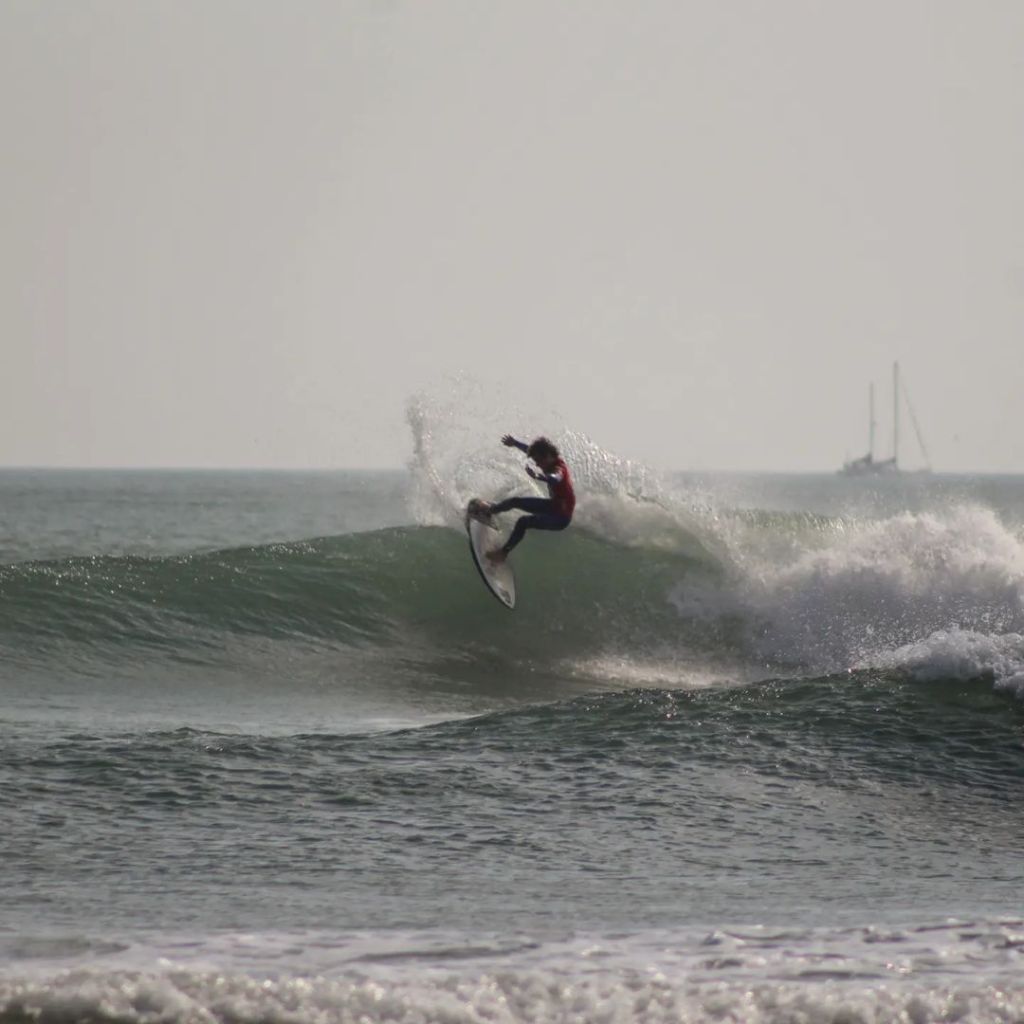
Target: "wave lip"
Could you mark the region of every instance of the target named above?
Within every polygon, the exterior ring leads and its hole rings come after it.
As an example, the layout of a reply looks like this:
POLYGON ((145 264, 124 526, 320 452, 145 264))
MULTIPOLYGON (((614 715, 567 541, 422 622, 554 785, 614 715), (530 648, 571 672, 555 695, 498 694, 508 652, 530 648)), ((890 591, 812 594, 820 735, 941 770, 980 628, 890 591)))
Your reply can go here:
MULTIPOLYGON (((709 630, 730 630, 739 651, 779 672, 830 673, 865 666, 901 668, 908 664, 910 646, 944 636, 975 634, 1003 651, 1003 656, 975 659, 978 677, 1007 678, 1019 675, 1021 662, 1013 656, 1014 637, 1024 631, 1024 543, 989 510, 963 506, 932 513, 907 513, 868 522, 835 522, 792 538, 788 551, 779 551, 785 525, 774 521, 763 538, 748 528, 733 548, 734 566, 721 586, 681 580, 671 596, 683 619, 702 620, 709 630)), ((971 658, 946 661, 954 679, 963 677, 971 658)))

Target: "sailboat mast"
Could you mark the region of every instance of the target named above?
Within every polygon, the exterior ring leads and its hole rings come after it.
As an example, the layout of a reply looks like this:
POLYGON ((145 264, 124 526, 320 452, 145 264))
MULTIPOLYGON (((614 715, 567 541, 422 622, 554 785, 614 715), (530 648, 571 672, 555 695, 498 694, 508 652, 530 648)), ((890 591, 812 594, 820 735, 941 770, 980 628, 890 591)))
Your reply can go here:
POLYGON ((893 464, 894 468, 898 468, 899 445, 899 369, 898 362, 894 362, 893 367, 893 464))
POLYGON ((873 463, 874 455, 875 434, 876 424, 875 419, 874 388, 873 381, 869 385, 869 457, 873 463))

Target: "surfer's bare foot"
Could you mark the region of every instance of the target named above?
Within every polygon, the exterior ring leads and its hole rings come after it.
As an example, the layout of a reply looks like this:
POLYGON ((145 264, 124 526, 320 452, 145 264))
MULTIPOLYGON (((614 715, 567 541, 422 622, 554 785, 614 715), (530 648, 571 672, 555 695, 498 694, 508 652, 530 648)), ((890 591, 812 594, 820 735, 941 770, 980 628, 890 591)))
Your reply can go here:
POLYGON ((499 548, 487 553, 486 558, 487 556, 488 561, 495 565, 500 565, 506 560, 507 554, 503 549, 499 548))

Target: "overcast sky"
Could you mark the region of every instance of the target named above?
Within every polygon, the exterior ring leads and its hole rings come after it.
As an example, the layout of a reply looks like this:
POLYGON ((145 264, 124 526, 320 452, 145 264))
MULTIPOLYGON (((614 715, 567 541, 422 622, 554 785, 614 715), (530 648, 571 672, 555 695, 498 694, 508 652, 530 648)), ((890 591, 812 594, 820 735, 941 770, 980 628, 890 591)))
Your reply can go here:
POLYGON ((890 362, 900 358, 937 470, 1024 471, 1024 9, 1021 0, 746 0, 364 0, 117 0, 1 0, 0 8, 0 327, 4 356, 0 464, 96 466, 399 466, 411 453, 403 409, 410 394, 443 390, 447 374, 466 373, 497 394, 527 394, 611 451, 664 468, 827 470, 866 448, 867 381, 879 382, 880 433, 888 438, 890 362))

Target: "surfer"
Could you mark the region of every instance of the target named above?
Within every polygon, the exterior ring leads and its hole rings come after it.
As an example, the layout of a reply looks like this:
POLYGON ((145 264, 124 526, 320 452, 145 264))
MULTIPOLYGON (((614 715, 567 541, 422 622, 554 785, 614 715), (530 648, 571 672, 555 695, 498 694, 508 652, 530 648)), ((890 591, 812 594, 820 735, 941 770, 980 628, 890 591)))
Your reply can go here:
POLYGON ((480 503, 480 513, 491 517, 513 509, 529 513, 518 519, 509 538, 503 546, 487 553, 487 559, 495 565, 504 562, 508 555, 522 540, 527 529, 561 531, 570 525, 575 507, 575 498, 570 471, 556 446, 547 437, 538 437, 528 445, 507 433, 502 439, 502 444, 522 450, 538 466, 539 472, 528 465, 525 470, 530 477, 546 484, 549 492, 549 498, 527 497, 514 497, 492 504, 480 503))

